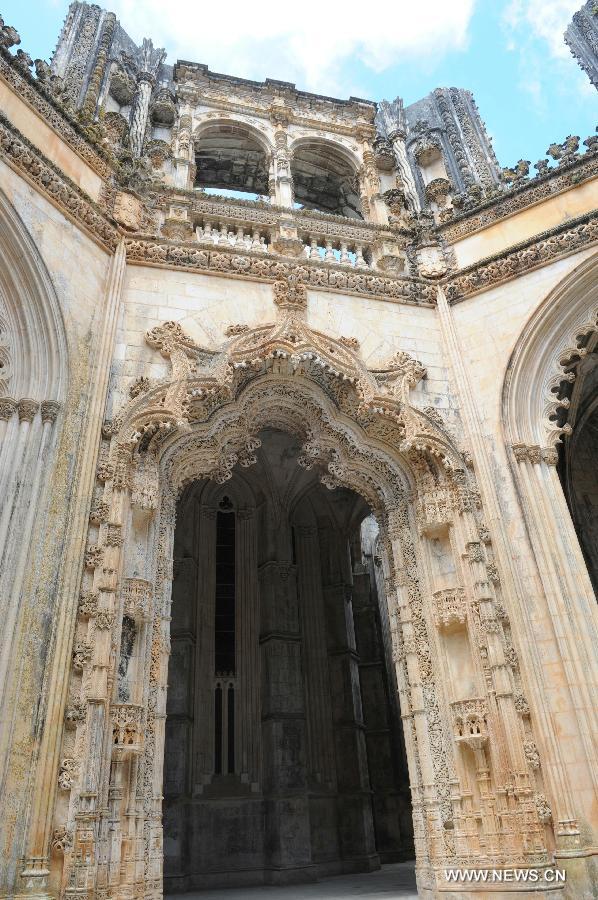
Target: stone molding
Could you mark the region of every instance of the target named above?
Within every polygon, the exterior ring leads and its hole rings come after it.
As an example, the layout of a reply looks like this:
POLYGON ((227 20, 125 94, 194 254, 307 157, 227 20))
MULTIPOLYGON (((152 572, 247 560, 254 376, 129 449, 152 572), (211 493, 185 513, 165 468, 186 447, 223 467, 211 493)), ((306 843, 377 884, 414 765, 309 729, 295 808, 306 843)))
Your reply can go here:
POLYGON ((436 295, 435 287, 426 282, 408 278, 395 278, 314 261, 306 259, 299 265, 296 259, 235 249, 230 251, 220 247, 210 250, 203 248, 196 241, 181 244, 141 238, 131 238, 126 241, 128 263, 171 268, 178 267, 234 277, 247 277, 253 280, 275 280, 292 275, 312 289, 337 290, 344 293, 382 297, 401 302, 432 306, 436 295))
POLYGON ((70 218, 82 226, 91 237, 105 247, 114 250, 118 244, 119 236, 117 229, 109 220, 102 209, 96 204, 70 179, 48 160, 44 158, 30 142, 0 112, 0 149, 6 162, 24 177, 70 218))
POLYGON ((598 216, 593 212, 536 236, 502 253, 485 259, 450 277, 446 284, 446 294, 449 302, 453 303, 478 292, 486 290, 563 256, 591 245, 598 241, 598 216))
POLYGON ((98 174, 104 178, 110 178, 113 174, 113 166, 109 157, 102 148, 93 142, 79 123, 69 115, 62 105, 58 103, 41 82, 15 64, 15 58, 5 48, 0 46, 0 75, 23 101, 33 108, 43 121, 52 127, 75 153, 79 156, 98 174))
POLYGON ((438 231, 449 244, 457 241, 533 205, 574 187, 598 175, 598 153, 590 151, 567 165, 554 167, 546 173, 522 184, 513 186, 510 190, 482 202, 438 227, 438 231))
POLYGON ((547 465, 556 466, 558 462, 558 451, 556 447, 550 446, 542 448, 538 445, 528 445, 520 443, 512 445, 513 454, 517 462, 529 462, 536 465, 543 462, 547 465))

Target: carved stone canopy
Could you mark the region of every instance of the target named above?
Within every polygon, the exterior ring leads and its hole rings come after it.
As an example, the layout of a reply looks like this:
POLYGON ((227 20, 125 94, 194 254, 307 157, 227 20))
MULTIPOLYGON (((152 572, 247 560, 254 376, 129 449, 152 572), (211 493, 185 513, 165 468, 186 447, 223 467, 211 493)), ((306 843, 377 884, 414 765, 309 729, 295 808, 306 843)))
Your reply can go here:
MULTIPOLYGON (((442 426, 410 404, 409 393, 425 375, 424 367, 404 351, 397 352, 383 369, 369 370, 354 345, 312 329, 290 305, 278 322, 252 328, 228 328, 229 339, 218 349, 204 349, 194 342, 178 323, 166 322, 149 330, 146 341, 171 361, 171 378, 150 384, 150 389, 132 397, 117 419, 111 461, 121 483, 133 483, 126 473, 136 453, 150 454, 158 464, 165 448, 188 438, 194 446, 194 430, 211 421, 215 410, 236 410, 236 423, 223 443, 218 459, 189 464, 194 472, 201 471, 220 481, 228 479, 236 463, 251 465, 257 441, 256 424, 262 415, 262 427, 278 427, 276 416, 282 414, 281 427, 285 425, 286 412, 275 413, 274 398, 279 396, 284 410, 290 393, 300 393, 307 415, 302 417, 301 433, 306 438, 318 413, 312 397, 321 396, 338 411, 334 414, 349 418, 374 440, 385 442, 410 459, 429 457, 430 464, 450 473, 463 468, 463 462, 442 426), (261 411, 240 412, 236 402, 250 390, 265 398, 261 411)), ((329 488, 342 483, 340 463, 326 450, 321 457, 329 488)), ((192 475, 180 473, 175 480, 178 484, 192 475)), ((375 491, 366 500, 374 503, 375 491)))

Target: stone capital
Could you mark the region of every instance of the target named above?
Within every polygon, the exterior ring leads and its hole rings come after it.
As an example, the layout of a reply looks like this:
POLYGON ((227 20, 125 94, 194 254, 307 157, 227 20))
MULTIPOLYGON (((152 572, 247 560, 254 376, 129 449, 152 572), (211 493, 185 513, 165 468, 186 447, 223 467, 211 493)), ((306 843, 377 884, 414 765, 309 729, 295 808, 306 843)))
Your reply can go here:
POLYGON ((33 420, 39 408, 39 403, 31 399, 23 398, 18 402, 17 407, 20 422, 25 421, 31 423, 33 420))
POLYGON ((11 398, 0 398, 0 420, 8 421, 10 419, 17 409, 17 401, 11 398))
POLYGON ((52 424, 55 422, 60 410, 60 404, 55 401, 43 401, 41 405, 41 414, 43 423, 48 423, 52 424))

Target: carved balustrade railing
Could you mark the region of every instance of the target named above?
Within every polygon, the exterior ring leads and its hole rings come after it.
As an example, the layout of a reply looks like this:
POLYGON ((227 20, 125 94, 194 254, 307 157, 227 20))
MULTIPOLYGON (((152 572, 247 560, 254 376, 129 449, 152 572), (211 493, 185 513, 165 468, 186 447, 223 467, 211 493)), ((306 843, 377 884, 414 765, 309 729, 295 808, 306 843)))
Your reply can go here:
POLYGON ((232 226, 230 222, 222 221, 205 217, 195 224, 195 233, 199 243, 208 246, 216 246, 260 252, 269 252, 272 240, 271 229, 266 226, 239 224, 232 226))
POLYGON ((351 242, 347 240, 337 239, 314 232, 301 233, 300 238, 304 245, 304 254, 306 258, 312 259, 360 268, 369 268, 371 264, 371 248, 364 242, 351 242))
POLYGON ((316 211, 284 208, 259 200, 255 201, 201 194, 192 197, 187 193, 177 196, 165 196, 162 207, 165 217, 161 230, 163 236, 178 240, 195 240, 205 248, 278 255, 339 267, 366 270, 379 268, 392 272, 403 272, 405 268, 403 236, 401 248, 393 249, 396 236, 391 229, 385 226, 316 211), (389 246, 391 255, 396 251, 398 263, 396 267, 387 265, 379 264, 379 259, 389 246))

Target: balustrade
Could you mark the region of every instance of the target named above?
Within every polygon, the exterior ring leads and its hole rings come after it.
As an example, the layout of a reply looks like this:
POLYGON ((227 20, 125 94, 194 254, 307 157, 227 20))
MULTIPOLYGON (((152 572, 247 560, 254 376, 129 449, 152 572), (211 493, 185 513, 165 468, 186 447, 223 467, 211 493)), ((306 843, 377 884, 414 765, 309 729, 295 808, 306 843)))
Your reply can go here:
POLYGON ((203 244, 260 252, 268 252, 271 241, 270 229, 258 226, 233 224, 218 220, 211 220, 206 218, 196 223, 195 229, 197 240, 203 244))
POLYGON ((213 203, 204 197, 189 206, 189 216, 192 220, 196 239, 202 246, 245 252, 278 254, 315 262, 361 270, 382 269, 391 273, 403 272, 405 265, 404 252, 396 242, 394 235, 379 225, 305 210, 293 211, 270 206, 267 210, 263 204, 218 197, 213 203))
POLYGON ((364 243, 352 242, 319 235, 315 232, 301 233, 301 239, 304 245, 304 253, 307 258, 360 268, 369 268, 371 263, 371 251, 364 243))

